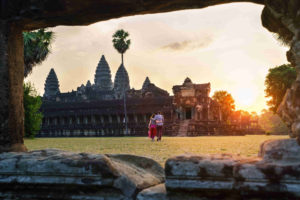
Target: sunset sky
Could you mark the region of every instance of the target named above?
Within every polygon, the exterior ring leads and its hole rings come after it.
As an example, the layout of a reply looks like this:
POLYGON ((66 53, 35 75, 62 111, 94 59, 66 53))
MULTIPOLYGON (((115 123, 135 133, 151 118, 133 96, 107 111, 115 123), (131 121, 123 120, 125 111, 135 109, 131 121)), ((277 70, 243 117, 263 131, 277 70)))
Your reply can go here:
POLYGON ((101 22, 89 26, 73 27, 56 27, 49 30, 55 31, 55 40, 52 46, 52 52, 44 63, 36 68, 26 81, 33 82, 39 93, 43 96, 44 90, 44 82, 51 68, 55 68, 60 84, 61 92, 71 91, 89 80, 93 83, 96 67, 102 54, 104 54, 110 66, 113 79, 122 59, 112 45, 112 36, 115 31, 122 28, 129 32, 132 44, 125 56, 125 66, 129 72, 131 88, 140 89, 147 75, 153 83, 166 90, 172 94, 172 86, 181 84, 186 77, 190 77, 194 83, 203 83, 210 82, 212 89, 211 96, 215 90, 225 90, 231 93, 236 102, 237 109, 260 112, 266 105, 264 90, 264 79, 269 68, 286 63, 286 48, 279 43, 272 34, 262 27, 260 17, 263 6, 247 3, 237 3, 211 7, 199 10, 188 10, 168 13, 127 17, 101 22))

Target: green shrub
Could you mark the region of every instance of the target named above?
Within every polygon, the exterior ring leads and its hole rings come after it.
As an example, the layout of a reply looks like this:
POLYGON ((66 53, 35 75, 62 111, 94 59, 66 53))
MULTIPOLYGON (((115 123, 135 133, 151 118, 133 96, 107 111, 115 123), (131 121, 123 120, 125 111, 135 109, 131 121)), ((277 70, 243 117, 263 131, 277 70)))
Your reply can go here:
POLYGON ((24 91, 24 115, 25 121, 24 119, 25 133, 25 137, 32 138, 36 137, 35 136, 38 132, 40 130, 43 116, 41 112, 39 110, 41 106, 42 102, 41 97, 37 95, 36 89, 34 87, 31 83, 26 83, 23 85, 24 91))

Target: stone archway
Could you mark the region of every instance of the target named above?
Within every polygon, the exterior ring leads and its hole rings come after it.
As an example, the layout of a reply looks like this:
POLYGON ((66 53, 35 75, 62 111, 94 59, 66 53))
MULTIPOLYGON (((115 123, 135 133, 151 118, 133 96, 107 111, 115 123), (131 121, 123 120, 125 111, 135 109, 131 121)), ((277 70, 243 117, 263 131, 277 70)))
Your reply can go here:
POLYGON ((23 48, 22 31, 54 26, 61 25, 87 25, 98 21, 130 15, 155 13, 166 12, 184 9, 197 9, 220 4, 238 2, 250 2, 265 5, 262 15, 262 25, 272 32, 277 33, 282 40, 291 46, 290 50, 287 54, 288 59, 297 70, 298 74, 297 80, 292 87, 287 93, 279 109, 279 112, 283 118, 292 128, 294 137, 300 135, 300 37, 299 33, 300 27, 300 2, 297 0, 192 0, 188 1, 182 0, 168 0, 164 1, 150 0, 105 0, 101 1, 97 0, 30 0, 26 1, 20 0, 0 0, 0 98, 1 102, 0 111, 0 152, 7 151, 25 151, 26 147, 23 144, 23 136, 24 132, 23 121, 23 96, 22 89, 24 67, 23 66, 23 48))

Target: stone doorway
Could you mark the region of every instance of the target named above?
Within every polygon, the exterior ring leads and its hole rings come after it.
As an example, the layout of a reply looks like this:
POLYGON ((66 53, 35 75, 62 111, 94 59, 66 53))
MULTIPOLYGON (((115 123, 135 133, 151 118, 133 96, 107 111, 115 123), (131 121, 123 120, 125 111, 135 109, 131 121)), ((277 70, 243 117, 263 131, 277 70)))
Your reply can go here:
POLYGON ((185 119, 192 119, 192 109, 190 108, 186 108, 185 111, 185 119))

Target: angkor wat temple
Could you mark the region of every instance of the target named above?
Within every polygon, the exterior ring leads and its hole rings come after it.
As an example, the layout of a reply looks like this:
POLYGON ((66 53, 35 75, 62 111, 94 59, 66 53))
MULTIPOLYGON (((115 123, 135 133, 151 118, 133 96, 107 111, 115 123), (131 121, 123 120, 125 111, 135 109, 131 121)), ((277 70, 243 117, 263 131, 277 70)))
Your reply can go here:
POLYGON ((74 91, 65 93, 61 93, 59 87, 59 82, 54 69, 51 69, 45 83, 45 91, 43 97, 43 103, 41 109, 44 115, 42 127, 38 136, 124 136, 128 135, 133 136, 143 136, 147 135, 147 127, 150 116, 153 112, 161 111, 165 118, 164 135, 181 136, 216 135, 222 123, 219 105, 210 98, 210 83, 202 84, 195 84, 187 77, 182 85, 173 86, 173 90, 174 96, 170 96, 168 92, 156 86, 147 77, 139 90, 134 89, 130 87, 130 80, 125 66, 121 64, 116 73, 113 83, 110 68, 104 56, 102 56, 97 67, 93 84, 88 80, 85 86, 83 84, 74 91), (126 135, 124 120, 124 93, 125 95, 128 123, 128 131, 126 135))

